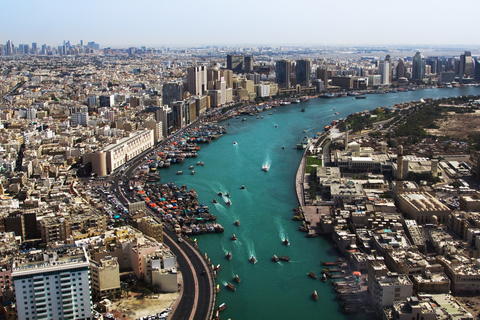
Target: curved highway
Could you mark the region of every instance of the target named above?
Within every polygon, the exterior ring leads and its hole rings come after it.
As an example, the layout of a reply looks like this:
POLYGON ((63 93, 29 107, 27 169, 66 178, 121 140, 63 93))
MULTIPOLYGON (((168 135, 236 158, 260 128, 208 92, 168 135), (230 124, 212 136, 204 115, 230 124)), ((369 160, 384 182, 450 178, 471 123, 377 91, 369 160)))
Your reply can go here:
MULTIPOLYGON (((175 234, 171 226, 164 224, 164 242, 176 256, 178 267, 182 277, 182 285, 180 298, 172 310, 169 319, 176 320, 201 320, 210 319, 212 315, 214 296, 214 283, 212 275, 204 259, 198 250, 185 241, 179 242, 179 236, 175 234)), ((122 204, 128 208, 128 203, 137 201, 134 193, 127 190, 122 190, 138 167, 142 165, 144 157, 155 151, 149 150, 138 156, 134 163, 128 164, 128 168, 122 174, 118 173, 110 175, 112 183, 110 187, 112 192, 122 204), (123 185, 118 184, 123 179, 123 185)), ((146 209, 153 217, 154 213, 146 209)))

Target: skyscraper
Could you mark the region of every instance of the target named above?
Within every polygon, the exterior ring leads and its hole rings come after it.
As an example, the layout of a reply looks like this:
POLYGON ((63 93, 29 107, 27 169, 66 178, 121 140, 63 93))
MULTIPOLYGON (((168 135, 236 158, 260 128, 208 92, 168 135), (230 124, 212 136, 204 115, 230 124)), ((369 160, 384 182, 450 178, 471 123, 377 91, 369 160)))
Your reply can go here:
POLYGON ((296 68, 297 84, 298 84, 302 86, 309 87, 310 85, 310 80, 311 60, 309 59, 302 59, 296 61, 296 68))
POLYGON ((381 77, 381 84, 383 85, 390 84, 389 80, 390 78, 390 65, 388 61, 386 60, 384 61, 380 61, 378 66, 379 74, 381 77))
POLYGON ((276 83, 277 83, 279 87, 286 88, 290 88, 291 62, 290 60, 280 60, 276 62, 276 83))
POLYGON ((184 87, 182 82, 167 82, 163 84, 162 95, 163 103, 167 105, 171 105, 174 101, 178 101, 183 100, 184 87))
POLYGON ((251 55, 244 57, 244 71, 247 72, 251 72, 253 69, 253 65, 254 63, 253 56, 251 55))
POLYGON ((390 55, 386 55, 385 61, 388 62, 388 83, 391 83, 392 81, 392 59, 390 55))
POLYGON ((405 62, 403 58, 400 58, 397 65, 396 76, 397 81, 400 78, 405 77, 405 62))
POLYGON ((244 55, 230 54, 228 55, 227 56, 227 69, 235 71, 235 72, 239 72, 243 70, 244 68, 244 55))
POLYGON ((188 91, 193 95, 202 95, 206 92, 207 88, 207 68, 204 66, 197 66, 188 68, 188 91))
POLYGON ((465 53, 461 55, 460 56, 460 61, 459 70, 458 74, 461 81, 464 77, 469 77, 474 74, 474 61, 471 55, 471 51, 465 51, 465 53))
POLYGON ((13 44, 9 39, 6 44, 6 48, 5 51, 6 55, 13 55, 13 48, 14 48, 13 44))
POLYGON ((425 77, 425 58, 419 53, 421 52, 417 52, 413 58, 412 73, 412 79, 414 80, 418 80, 422 81, 425 77))
POLYGON ((227 69, 232 70, 236 72, 251 72, 253 69, 253 57, 252 55, 244 56, 246 55, 236 54, 231 54, 227 55, 227 69))

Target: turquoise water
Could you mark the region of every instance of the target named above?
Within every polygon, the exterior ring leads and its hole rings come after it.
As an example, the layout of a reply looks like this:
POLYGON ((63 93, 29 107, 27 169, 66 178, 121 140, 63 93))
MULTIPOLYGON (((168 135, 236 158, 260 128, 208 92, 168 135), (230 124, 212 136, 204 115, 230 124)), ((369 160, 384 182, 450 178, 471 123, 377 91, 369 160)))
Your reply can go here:
POLYGON ((208 205, 225 229, 225 233, 197 236, 200 251, 207 253, 214 264, 222 264, 215 283, 221 285, 221 291, 217 296, 216 306, 226 302, 227 310, 220 312, 223 319, 368 319, 367 314, 345 315, 341 313, 330 284, 307 277, 310 270, 320 275, 322 269, 320 261, 333 261, 339 256, 326 237, 306 238, 304 233, 299 231, 300 222, 292 220, 294 207, 298 206, 294 182, 296 172, 302 156, 302 151, 296 149, 296 145, 305 135, 312 136, 333 120, 345 117, 352 113, 384 106, 392 106, 397 103, 429 98, 480 94, 480 86, 448 89, 429 89, 407 92, 370 95, 364 100, 354 100, 350 97, 331 99, 314 99, 309 102, 276 108, 259 114, 264 119, 258 119, 254 116, 247 116, 246 122, 236 119, 229 119, 228 134, 210 144, 203 144, 197 158, 186 159, 184 163, 159 170, 163 183, 173 181, 179 186, 184 184, 198 192, 199 201, 208 205), (188 167, 199 161, 205 162, 205 166, 195 166, 195 175, 176 176, 177 171, 189 172, 188 167), (291 261, 275 263, 271 260, 273 254, 290 256, 291 261), (220 191, 230 193, 231 206, 226 206, 225 200, 216 194, 220 191), (236 292, 230 292, 224 286, 228 281, 236 285, 236 292), (320 297, 318 301, 313 301, 310 296, 315 289, 320 297), (242 281, 238 285, 232 281, 236 273, 242 281), (287 237, 292 245, 286 247, 281 241, 287 237), (267 163, 271 169, 266 173, 260 169, 267 163), (258 262, 254 265, 248 260, 253 254, 258 262), (229 262, 225 256, 229 250, 233 256, 229 262), (233 242, 230 236, 234 233, 238 240, 233 242), (233 225, 238 218, 240 226, 233 225), (219 203, 212 204, 214 197, 219 203), (239 188, 245 184, 245 191, 239 188))

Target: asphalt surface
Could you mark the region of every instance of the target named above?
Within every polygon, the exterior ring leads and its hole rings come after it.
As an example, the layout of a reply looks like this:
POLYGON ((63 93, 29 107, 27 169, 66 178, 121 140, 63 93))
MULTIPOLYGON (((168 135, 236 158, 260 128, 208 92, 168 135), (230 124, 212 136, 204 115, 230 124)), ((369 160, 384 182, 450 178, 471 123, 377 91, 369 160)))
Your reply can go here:
MULTIPOLYGON (((180 300, 170 315, 168 319, 177 320, 183 320, 190 319, 199 320, 210 319, 212 314, 213 301, 214 295, 214 282, 211 273, 199 252, 190 243, 178 241, 178 235, 174 233, 170 226, 164 224, 164 242, 171 250, 175 255, 177 259, 178 268, 182 276, 182 287, 180 300)), ((149 150, 140 156, 132 163, 128 167, 122 174, 116 174, 111 177, 112 183, 109 190, 117 192, 112 192, 123 205, 128 208, 129 197, 134 197, 133 201, 137 201, 133 193, 125 189, 125 195, 121 189, 128 187, 128 182, 136 169, 142 165, 144 156, 153 150, 149 150), (127 182, 120 186, 118 182, 122 179, 127 182)), ((147 212, 153 216, 155 214, 147 209, 147 212)))

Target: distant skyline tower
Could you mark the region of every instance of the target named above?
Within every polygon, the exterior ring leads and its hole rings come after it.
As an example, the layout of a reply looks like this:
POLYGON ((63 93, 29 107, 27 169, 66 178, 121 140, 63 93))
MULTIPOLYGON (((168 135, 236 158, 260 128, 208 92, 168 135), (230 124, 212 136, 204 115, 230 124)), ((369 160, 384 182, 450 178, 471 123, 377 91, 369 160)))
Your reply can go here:
POLYGON ((301 85, 302 86, 309 87, 310 85, 311 60, 309 59, 302 59, 296 61, 296 68, 297 84, 301 85))
POLYGON ((413 58, 412 71, 412 79, 415 80, 421 80, 425 79, 425 59, 421 54, 420 52, 417 52, 413 58))
POLYGON ((276 62, 276 83, 277 83, 279 87, 286 88, 290 88, 291 82, 290 78, 291 74, 291 68, 292 70, 291 61, 289 60, 280 60, 276 62))
POLYGON ((391 83, 392 81, 392 59, 390 55, 386 55, 385 61, 388 62, 388 83, 391 83))
POLYGON ((381 84, 384 85, 390 84, 389 80, 390 78, 390 65, 388 61, 386 60, 384 61, 379 61, 378 72, 381 77, 381 84))
POLYGON ((403 58, 400 58, 397 65, 396 76, 396 78, 397 80, 402 77, 405 77, 405 62, 403 58))
POLYGON ((232 70, 236 72, 251 72, 253 69, 253 56, 251 55, 246 56, 241 54, 228 54, 227 57, 227 69, 232 70))
POLYGON ((235 72, 239 72, 243 70, 244 68, 244 55, 230 54, 228 55, 227 56, 227 69, 235 71, 235 72))
POLYGON ((254 63, 253 55, 249 55, 244 57, 244 70, 245 72, 249 72, 253 71, 253 67, 254 63))
POLYGON ((163 104, 171 106, 173 102, 183 100, 184 86, 182 82, 167 82, 163 84, 162 93, 163 104))
POLYGON ((9 39, 6 44, 6 48, 5 49, 6 55, 13 55, 13 48, 14 48, 13 44, 9 39))
POLYGON ((471 51, 465 51, 465 53, 461 55, 460 56, 459 72, 458 73, 460 80, 460 81, 465 77, 470 77, 474 72, 474 61, 471 55, 471 51))

